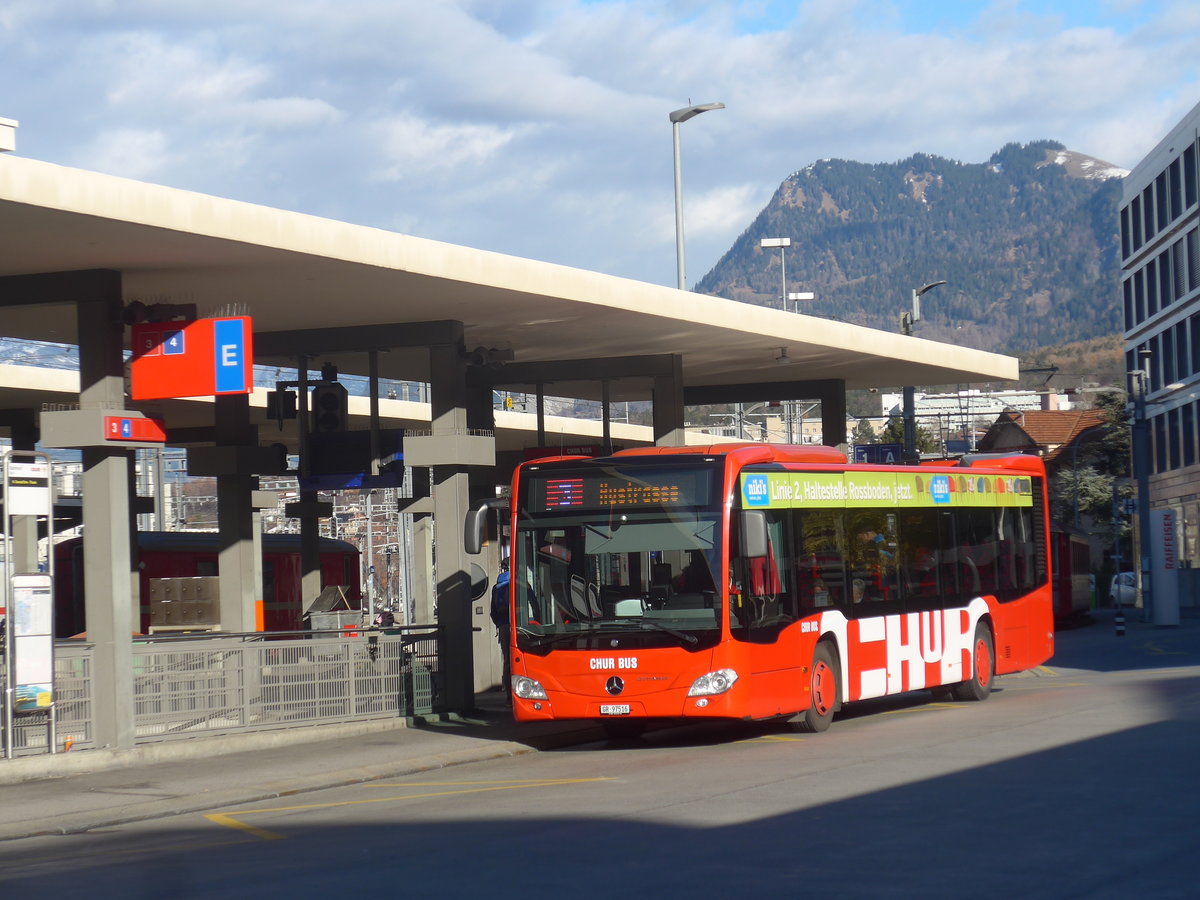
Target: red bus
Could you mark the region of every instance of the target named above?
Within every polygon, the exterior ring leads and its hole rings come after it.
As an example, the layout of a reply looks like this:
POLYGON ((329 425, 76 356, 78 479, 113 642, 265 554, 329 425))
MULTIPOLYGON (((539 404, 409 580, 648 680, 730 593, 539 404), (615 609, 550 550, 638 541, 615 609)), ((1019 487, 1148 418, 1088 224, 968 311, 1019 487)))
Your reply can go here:
MULTIPOLYGON (((956 464, 909 466, 848 465, 842 453, 827 447, 737 444, 680 449, 643 447, 602 458, 556 458, 525 463, 513 476, 510 598, 513 708, 516 720, 595 719, 615 734, 637 733, 650 719, 766 719, 786 716, 801 730, 824 731, 843 703, 922 689, 938 689, 961 699, 986 699, 997 675, 1035 667, 1053 654, 1045 477, 1041 461, 1032 456, 968 457, 956 464)), ((478 545, 483 509, 467 522, 468 550, 478 545)))
MULTIPOLYGON (((216 532, 137 532, 137 549, 139 616, 136 626, 140 633, 148 633, 151 625, 151 579, 217 575, 220 540, 216 532)), ((262 536, 263 601, 256 611, 257 631, 290 631, 304 629, 301 587, 302 574, 300 536, 296 534, 267 534, 262 536)), ((83 568, 83 538, 71 538, 55 545, 55 630, 58 637, 69 637, 86 631, 83 568)), ((354 545, 344 541, 322 537, 319 542, 321 585, 342 585, 353 607, 358 604, 361 589, 359 552, 354 545)))

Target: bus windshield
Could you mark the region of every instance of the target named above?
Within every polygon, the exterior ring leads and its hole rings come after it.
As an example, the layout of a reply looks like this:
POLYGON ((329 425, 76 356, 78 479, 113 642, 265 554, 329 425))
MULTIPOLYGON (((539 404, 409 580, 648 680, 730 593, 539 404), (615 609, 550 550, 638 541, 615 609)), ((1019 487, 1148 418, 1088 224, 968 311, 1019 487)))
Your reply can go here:
POLYGON ((606 463, 596 465, 537 469, 527 476, 513 549, 518 647, 533 653, 564 647, 576 648, 680 646, 690 650, 714 645, 719 638, 721 601, 716 586, 719 580, 721 519, 715 480, 720 473, 713 465, 650 466, 606 463))

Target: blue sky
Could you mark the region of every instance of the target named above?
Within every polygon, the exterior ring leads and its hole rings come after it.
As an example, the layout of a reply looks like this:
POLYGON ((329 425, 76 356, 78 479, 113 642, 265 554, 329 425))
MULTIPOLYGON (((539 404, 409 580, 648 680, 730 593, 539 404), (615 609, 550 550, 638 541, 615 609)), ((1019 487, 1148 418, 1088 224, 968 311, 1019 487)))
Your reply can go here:
POLYGON ((1006 143, 1049 138, 1129 169, 1200 99, 1200 5, 1193 0, 964 0, 170 0, 3 0, 0 4, 0 116, 19 120, 19 155, 664 284, 675 283, 670 110, 695 102, 723 101, 727 108, 692 119, 681 128, 689 284, 699 279, 743 231, 787 175, 822 157, 889 163, 920 151, 980 163, 1006 143))

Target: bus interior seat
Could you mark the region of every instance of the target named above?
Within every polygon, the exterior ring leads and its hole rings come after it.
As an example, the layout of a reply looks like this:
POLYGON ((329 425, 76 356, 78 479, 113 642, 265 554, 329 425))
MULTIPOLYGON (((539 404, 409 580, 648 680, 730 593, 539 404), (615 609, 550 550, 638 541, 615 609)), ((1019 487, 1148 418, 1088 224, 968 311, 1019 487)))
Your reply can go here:
POLYGON ((595 586, 588 584, 579 575, 571 575, 569 587, 570 605, 578 617, 585 619, 593 619, 602 617, 602 612, 595 586))

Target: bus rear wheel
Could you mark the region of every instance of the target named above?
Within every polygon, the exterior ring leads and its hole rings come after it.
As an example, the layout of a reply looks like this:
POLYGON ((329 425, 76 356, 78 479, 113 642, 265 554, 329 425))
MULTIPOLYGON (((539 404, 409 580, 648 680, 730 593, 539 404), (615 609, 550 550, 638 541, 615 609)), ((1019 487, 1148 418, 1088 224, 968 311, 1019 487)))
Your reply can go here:
POLYGON ((982 622, 977 626, 972 647, 971 678, 952 686, 953 698, 960 701, 981 701, 987 699, 991 692, 993 686, 995 671, 994 642, 990 628, 982 622))
POLYGON ((810 704, 808 709, 790 721, 795 730, 810 733, 824 732, 829 728, 839 703, 838 672, 835 655, 829 644, 825 642, 818 644, 815 651, 810 672, 810 704))

